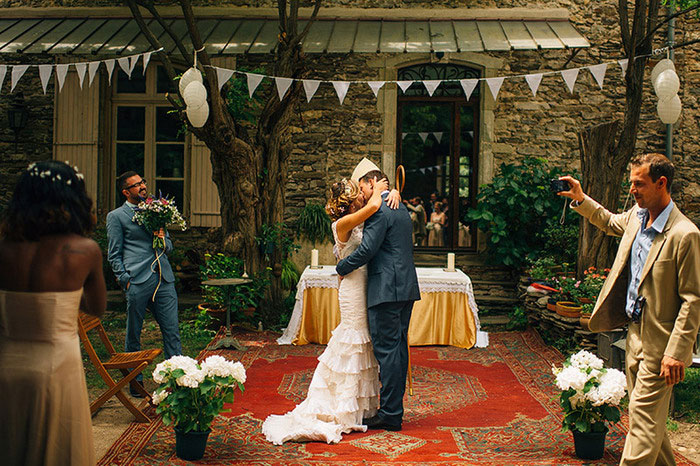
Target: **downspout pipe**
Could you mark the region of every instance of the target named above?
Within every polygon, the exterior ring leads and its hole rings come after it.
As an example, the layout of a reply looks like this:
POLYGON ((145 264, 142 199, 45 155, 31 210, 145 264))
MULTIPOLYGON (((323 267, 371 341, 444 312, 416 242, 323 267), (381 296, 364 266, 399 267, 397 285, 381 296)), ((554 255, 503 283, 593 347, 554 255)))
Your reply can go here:
MULTIPOLYGON (((666 156, 669 160, 673 160, 673 124, 666 124, 665 147, 666 156)), ((668 27, 667 40, 669 49, 668 56, 670 60, 674 61, 674 52, 673 48, 674 44, 675 28, 675 18, 671 18, 668 23, 668 27)), ((667 16, 671 16, 675 10, 675 0, 670 0, 667 10, 667 16)))

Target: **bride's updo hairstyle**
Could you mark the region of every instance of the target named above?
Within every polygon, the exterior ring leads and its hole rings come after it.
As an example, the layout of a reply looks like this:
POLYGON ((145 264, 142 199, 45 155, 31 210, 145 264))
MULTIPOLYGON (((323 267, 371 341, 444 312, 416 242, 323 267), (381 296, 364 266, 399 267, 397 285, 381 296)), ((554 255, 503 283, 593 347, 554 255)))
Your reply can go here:
POLYGON ((326 206, 326 210, 332 221, 335 221, 349 213, 351 204, 356 200, 360 193, 359 185, 351 180, 342 179, 341 181, 333 183, 330 189, 330 196, 326 206))

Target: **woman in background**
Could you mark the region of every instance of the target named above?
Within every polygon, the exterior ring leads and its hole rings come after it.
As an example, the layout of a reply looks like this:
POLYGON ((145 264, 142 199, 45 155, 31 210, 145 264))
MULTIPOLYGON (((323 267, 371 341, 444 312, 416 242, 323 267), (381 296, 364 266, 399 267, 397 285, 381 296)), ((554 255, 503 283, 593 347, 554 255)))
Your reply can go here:
POLYGON ((431 215, 430 220, 431 227, 429 227, 428 240, 428 246, 438 246, 436 247, 444 246, 444 229, 447 219, 445 214, 443 211, 443 204, 437 201, 434 205, 434 211, 431 215))

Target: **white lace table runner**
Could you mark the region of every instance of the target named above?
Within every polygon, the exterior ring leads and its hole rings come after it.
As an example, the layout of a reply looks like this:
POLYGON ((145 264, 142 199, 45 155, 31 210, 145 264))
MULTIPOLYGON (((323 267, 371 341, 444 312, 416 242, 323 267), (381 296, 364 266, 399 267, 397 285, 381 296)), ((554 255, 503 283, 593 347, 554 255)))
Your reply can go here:
MULTIPOLYGON (((481 332, 477 306, 474 298, 472 284, 470 278, 462 271, 447 272, 440 268, 416 268, 420 291, 422 293, 446 292, 467 294, 469 305, 473 313, 477 332, 477 342, 476 346, 481 347, 488 345, 487 333, 481 332)), ((314 270, 307 266, 301 276, 297 285, 296 303, 289 323, 282 336, 277 340, 278 344, 291 344, 297 335, 300 328, 303 305, 303 296, 305 288, 338 288, 338 276, 335 270, 335 266, 326 265, 314 270)))

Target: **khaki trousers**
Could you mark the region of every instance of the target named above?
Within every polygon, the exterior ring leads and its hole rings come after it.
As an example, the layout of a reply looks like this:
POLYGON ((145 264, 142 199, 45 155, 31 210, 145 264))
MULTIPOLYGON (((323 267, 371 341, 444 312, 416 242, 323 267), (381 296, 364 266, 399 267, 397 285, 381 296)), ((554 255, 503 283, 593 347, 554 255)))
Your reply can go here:
POLYGON ((668 386, 664 378, 659 376, 660 368, 660 360, 644 358, 640 327, 638 323, 630 323, 626 344, 626 371, 628 387, 628 392, 630 396, 629 413, 629 430, 625 443, 620 465, 655 465, 672 466, 676 464, 673 455, 673 451, 666 430, 666 423, 673 386, 668 386))

